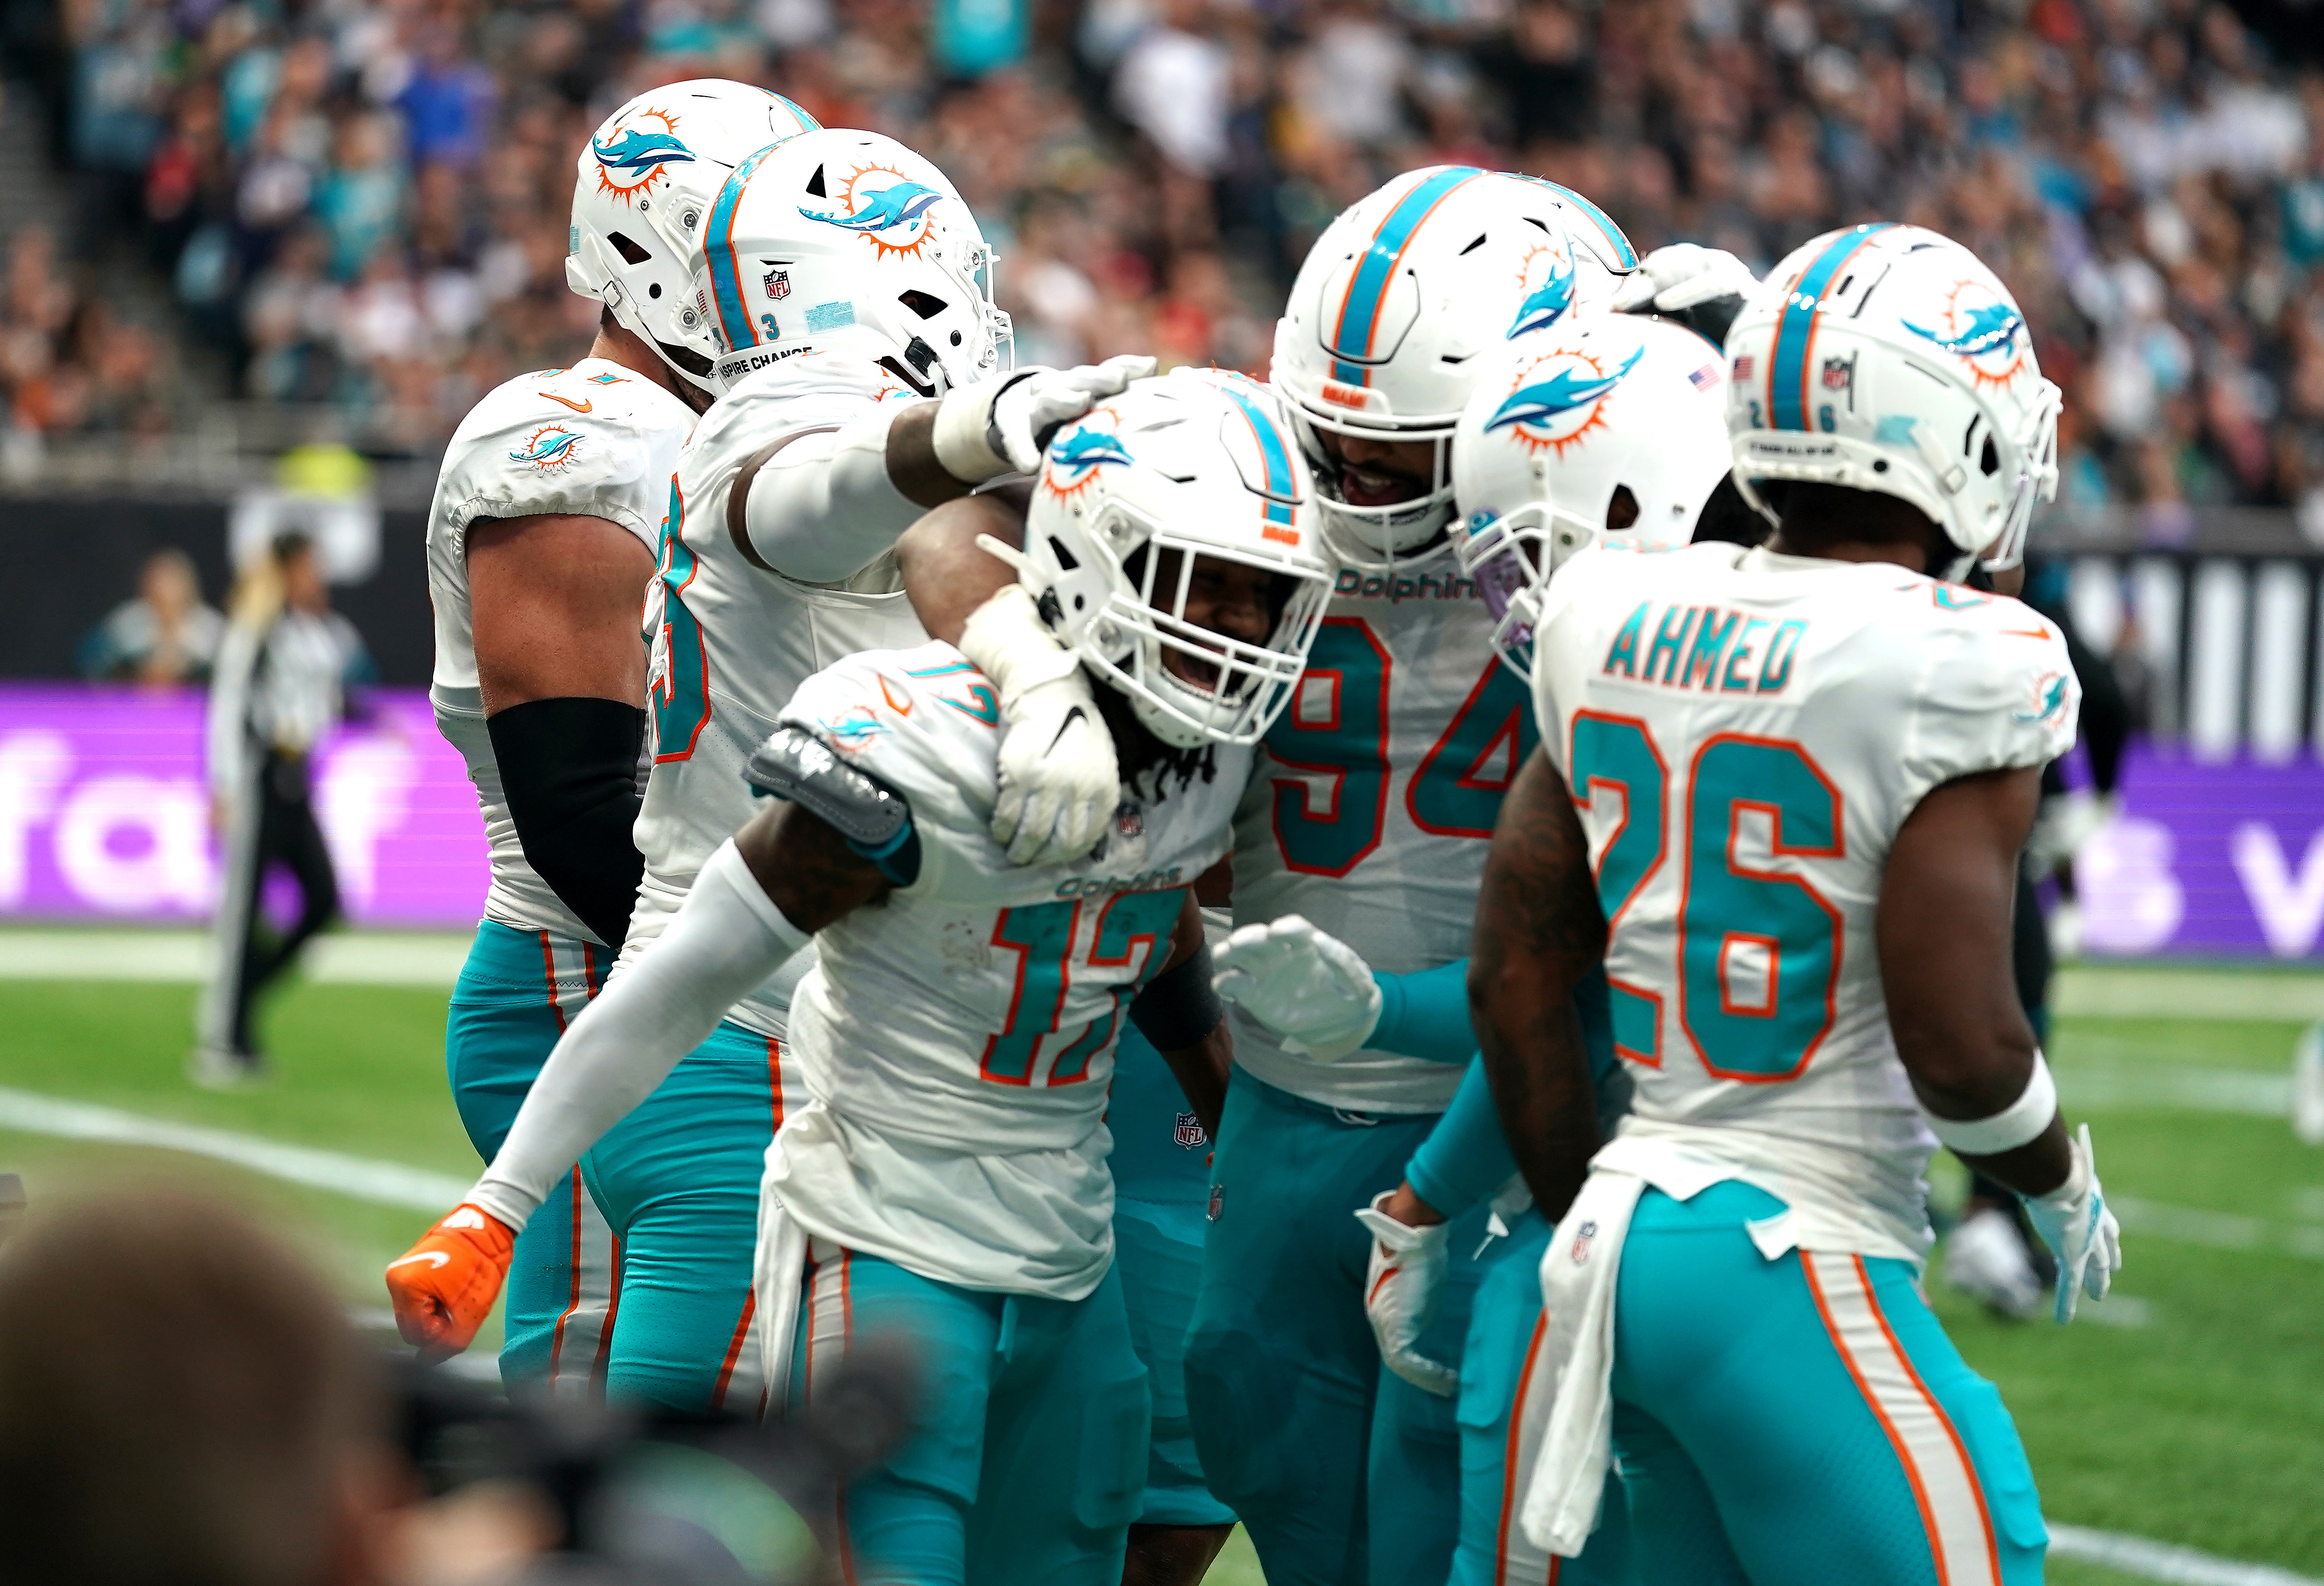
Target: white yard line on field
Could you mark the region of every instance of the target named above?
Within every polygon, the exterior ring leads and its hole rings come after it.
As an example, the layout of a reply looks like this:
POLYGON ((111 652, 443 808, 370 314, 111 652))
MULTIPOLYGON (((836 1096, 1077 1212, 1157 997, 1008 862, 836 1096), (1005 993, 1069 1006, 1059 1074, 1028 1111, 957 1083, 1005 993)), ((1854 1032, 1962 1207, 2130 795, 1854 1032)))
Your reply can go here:
POLYGON ((2208 1021, 2264 1021, 2307 1022, 2324 1019, 2324 975, 2305 973, 2166 968, 2083 963, 2061 968, 2052 986, 2052 1010, 2061 1016, 2208 1021))
POLYGON ((471 1185, 465 1180, 395 1163, 278 1142, 255 1136, 154 1118, 103 1106, 0 1087, 0 1130, 109 1144, 145 1147, 203 1156, 269 1176, 374 1203, 438 1213, 458 1203, 471 1185))
POLYGON ((2315 1579, 2273 1567, 2225 1559, 2187 1548, 2126 1535, 2050 1523, 2050 1555, 2095 1563, 2172 1586, 2320 1586, 2315 1579))
MULTIPOLYGON (((210 942, 205 934, 189 931, 112 931, 0 930, 0 980, 121 981, 199 983, 208 978, 210 942)), ((466 934, 355 932, 325 936, 309 946, 300 967, 306 979, 327 983, 451 987, 472 940, 466 934)))

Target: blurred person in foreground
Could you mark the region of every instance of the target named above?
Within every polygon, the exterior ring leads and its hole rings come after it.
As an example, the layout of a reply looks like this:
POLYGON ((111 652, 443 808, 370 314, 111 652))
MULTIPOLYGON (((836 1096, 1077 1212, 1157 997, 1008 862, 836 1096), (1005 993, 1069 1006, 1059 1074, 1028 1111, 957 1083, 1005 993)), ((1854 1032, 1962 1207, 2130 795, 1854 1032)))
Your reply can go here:
POLYGON ((194 564, 184 551, 171 546, 152 553, 143 567, 136 595, 115 607, 82 641, 77 656, 80 672, 90 680, 131 680, 156 687, 208 680, 226 631, 225 617, 203 600, 194 564))
POLYGON ((0 1586, 357 1586, 389 1578, 374 1566, 375 1527, 405 1491, 383 1437, 384 1405, 332 1295, 289 1248, 228 1203, 174 1189, 110 1193, 37 1215, 0 1253, 0 1586))
POLYGON ((211 688, 207 735, 213 823, 221 838, 221 883, 212 979, 197 1015, 198 1044, 188 1065, 190 1078, 206 1087, 226 1087, 260 1076, 264 1061, 253 1044, 251 1013, 254 1000, 340 911, 330 853, 312 807, 310 760, 318 741, 348 710, 348 686, 369 676, 369 657, 351 623, 330 610, 328 590, 312 542, 300 534, 279 537, 238 581, 211 688), (290 871, 300 894, 300 910, 290 929, 278 936, 261 927, 264 874, 278 862, 290 871))

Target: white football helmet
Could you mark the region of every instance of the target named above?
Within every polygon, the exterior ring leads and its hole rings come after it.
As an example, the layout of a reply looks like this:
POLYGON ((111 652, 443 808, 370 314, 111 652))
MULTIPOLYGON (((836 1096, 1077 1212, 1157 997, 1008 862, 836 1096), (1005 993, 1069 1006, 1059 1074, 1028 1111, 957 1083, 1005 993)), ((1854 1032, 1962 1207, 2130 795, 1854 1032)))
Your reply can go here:
POLYGON ((1128 697, 1138 719, 1163 742, 1176 748, 1256 742, 1280 713, 1305 665, 1336 573, 1316 534, 1310 480, 1281 407, 1268 389, 1237 374, 1185 369, 1138 382, 1064 429, 1051 440, 1028 514, 1019 576, 1084 668, 1128 697), (1186 622, 1184 613, 1196 557, 1220 558, 1274 572, 1277 615, 1272 633, 1261 643, 1230 639, 1186 622), (1188 680, 1164 662, 1172 653, 1217 675, 1212 687, 1188 680))
POLYGON ((1486 355, 1506 340, 1609 302, 1620 265, 1609 265, 1602 234, 1594 244, 1578 241, 1571 226, 1582 213, 1547 182, 1469 167, 1442 166, 1404 173, 1342 213, 1316 242, 1301 268, 1277 329, 1270 381, 1292 405, 1303 447, 1315 469, 1321 514, 1330 548, 1351 566, 1381 570, 1435 551, 1453 512, 1449 454, 1453 429, 1486 355), (1324 431, 1382 440, 1433 442, 1433 473, 1419 496, 1388 505, 1359 505, 1346 501, 1339 469, 1321 438, 1324 431))
POLYGON ((2058 388, 2040 375, 2026 320, 2001 281, 1965 247, 1925 228, 1882 222, 1825 234, 1794 252, 1748 297, 1726 341, 1730 373, 1728 417, 1738 488, 1765 513, 1756 481, 1806 480, 1897 495, 1941 525, 1954 546, 1997 571, 2018 565, 2034 505, 2055 494, 2058 388))
POLYGON ((1723 357, 1719 348, 1675 322, 1631 314, 1604 314, 1521 337, 1487 363, 1454 433, 1453 470, 1460 521, 1452 536, 1462 572, 1474 580, 1495 624, 1494 640, 1510 666, 1526 675, 1534 625, 1549 577, 1572 553, 1599 538, 1655 548, 1687 544, 1704 503, 1729 470, 1723 357), (1635 503, 1636 517, 1618 530, 1608 528, 1609 509, 1623 488, 1635 503))
POLYGON ((625 103, 603 123, 577 157, 567 264, 567 283, 576 294, 604 302, 620 324, 654 346, 678 377, 715 396, 711 360, 695 349, 696 318, 687 285, 698 251, 700 223, 734 168, 769 143, 821 125, 810 114, 786 98, 754 87, 724 79, 696 79, 650 91, 625 103))

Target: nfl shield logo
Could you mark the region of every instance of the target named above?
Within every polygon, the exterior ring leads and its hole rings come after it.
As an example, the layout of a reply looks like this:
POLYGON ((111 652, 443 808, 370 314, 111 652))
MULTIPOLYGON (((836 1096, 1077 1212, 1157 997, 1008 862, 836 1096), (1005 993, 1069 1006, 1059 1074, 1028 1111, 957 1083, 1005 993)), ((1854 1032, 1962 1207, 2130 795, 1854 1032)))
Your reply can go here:
POLYGON ((1852 380, 1853 366, 1851 360, 1833 358, 1825 360, 1822 368, 1822 384, 1826 390, 1837 391, 1848 389, 1852 380))
POLYGON ((1222 1212, 1223 1190, 1222 1185, 1214 1184, 1210 1186, 1206 1213, 1206 1220, 1215 1223, 1220 1218, 1222 1212))
POLYGON ((1173 1139, 1176 1144, 1183 1149, 1192 1150, 1206 1144, 1208 1138, 1196 1115, 1190 1111, 1176 1112, 1173 1139))
POLYGON ((770 272, 762 280, 768 297, 778 301, 787 299, 790 292, 790 282, 786 270, 777 269, 770 272))
POLYGON ((1587 1257, 1590 1246, 1598 1230, 1594 1220, 1585 1220, 1577 1231, 1570 1250, 1570 1259, 1577 1266, 1582 1264, 1587 1257))

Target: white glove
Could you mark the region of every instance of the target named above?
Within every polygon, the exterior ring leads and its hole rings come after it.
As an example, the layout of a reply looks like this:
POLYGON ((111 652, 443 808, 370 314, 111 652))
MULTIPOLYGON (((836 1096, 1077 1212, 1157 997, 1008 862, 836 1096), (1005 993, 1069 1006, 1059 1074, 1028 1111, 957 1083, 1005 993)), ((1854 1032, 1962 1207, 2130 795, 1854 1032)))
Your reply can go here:
POLYGON ((1416 1352, 1417 1341, 1433 1316, 1447 1264, 1448 1222, 1422 1227, 1403 1223, 1379 1209, 1394 1192, 1383 1192, 1370 1205, 1353 1213, 1373 1237, 1366 1279, 1366 1313, 1387 1367, 1403 1379, 1432 1394, 1448 1397, 1457 1390, 1458 1371, 1416 1352))
POLYGON ((990 829, 1014 865, 1067 862, 1086 857, 1103 835, 1121 800, 1116 750, 1074 653, 1059 643, 1025 586, 1011 583, 970 614, 958 647, 996 686, 1002 715, 999 793, 990 829))
POLYGON ((1039 471, 1044 443, 1057 427, 1084 414, 1101 399, 1120 393, 1132 381, 1155 373, 1157 363, 1151 356, 1122 355, 1099 364, 1060 371, 1038 366, 1017 372, 1014 375, 948 392, 941 401, 931 439, 938 463, 964 484, 980 484, 1010 472, 1030 475, 1039 471))
POLYGON ((2054 1320, 2062 1326, 2074 1316, 2080 1293, 2085 1293, 2093 1300, 2104 1300, 2121 1265, 2120 1231, 2116 1219, 2106 1206, 2096 1173, 2089 1126, 2085 1122, 2070 1145, 2074 1159, 2066 1183, 2044 1197, 2025 1197, 2026 1210, 2036 1231, 2057 1257, 2058 1270, 2054 1320))
POLYGON ((1748 294, 1759 283, 1748 266, 1731 253, 1682 242, 1653 250, 1618 285, 1611 305, 1617 312, 1660 311, 1676 312, 1718 298, 1748 294))
POLYGON ((1384 999, 1366 961, 1350 947, 1294 914, 1269 922, 1239 927, 1213 952, 1214 989, 1222 999, 1240 1003, 1249 1014, 1278 1037, 1286 1049, 1331 1063, 1361 1048, 1379 1022, 1384 999))

